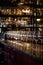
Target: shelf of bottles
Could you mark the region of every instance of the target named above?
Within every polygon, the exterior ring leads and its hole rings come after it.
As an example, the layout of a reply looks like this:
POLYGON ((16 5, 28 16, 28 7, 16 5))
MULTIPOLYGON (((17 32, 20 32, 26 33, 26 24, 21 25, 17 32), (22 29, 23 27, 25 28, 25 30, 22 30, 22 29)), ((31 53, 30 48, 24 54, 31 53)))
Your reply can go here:
MULTIPOLYGON (((22 6, 15 7, 13 8, 12 6, 12 9, 8 7, 9 8, 6 8, 0 7, 0 22, 1 22, 5 24, 4 27, 6 27, 6 24, 15 24, 17 26, 15 27, 22 26, 23 27, 24 26, 28 28, 30 27, 34 27, 32 28, 34 30, 33 28, 37 27, 39 27, 43 29, 43 24, 42 20, 43 22, 43 8, 36 8, 24 5, 22 6), (38 23, 42 23, 42 24, 42 25, 36 24, 38 23), (5 23, 5 21, 6 21, 6 22, 5 23)), ((11 25, 8 26, 11 27, 11 25)), ((0 26, 2 26, 1 24, 0 26)))
MULTIPOLYGON (((16 30, 14 29, 19 30, 26 30, 27 31, 28 29, 28 32, 30 28, 31 31, 37 31, 35 30, 40 31, 42 32, 43 30, 43 18, 33 18, 35 19, 28 17, 0 17, 0 28, 5 28, 7 29, 4 31, 11 30, 16 30)), ((5 29, 3 29, 3 30, 4 30, 5 29)))
POLYGON ((16 7, 13 8, 12 6, 12 9, 8 7, 9 8, 0 7, 0 16, 9 16, 7 15, 12 16, 17 16, 15 17, 20 16, 18 17, 23 16, 21 17, 25 16, 24 17, 26 16, 30 16, 30 17, 34 16, 35 18, 36 14, 38 16, 42 16, 43 14, 43 8, 36 8, 24 5, 23 6, 19 6, 15 8, 16 7), (34 8, 34 9, 33 10, 33 8, 34 8))
POLYGON ((6 32, 6 31, 10 31, 10 35, 9 33, 8 35, 9 32, 7 33, 5 33, 5 38, 7 35, 7 41, 9 44, 14 46, 18 49, 23 51, 27 53, 29 53, 33 55, 39 57, 37 58, 43 59, 43 9, 42 4, 43 6, 43 1, 41 0, 19 0, 19 2, 16 1, 18 0, 13 1, 15 0, 10 0, 12 1, 9 0, 9 2, 15 4, 13 3, 17 4, 17 7, 13 6, 15 7, 8 7, 10 6, 6 7, 2 7, 4 6, 0 7, 0 28, 2 28, 2 31, 6 32), (13 35, 14 32, 15 35, 13 35), (12 30, 12 35, 11 33, 12 30), (16 30, 16 34, 15 32, 16 30))

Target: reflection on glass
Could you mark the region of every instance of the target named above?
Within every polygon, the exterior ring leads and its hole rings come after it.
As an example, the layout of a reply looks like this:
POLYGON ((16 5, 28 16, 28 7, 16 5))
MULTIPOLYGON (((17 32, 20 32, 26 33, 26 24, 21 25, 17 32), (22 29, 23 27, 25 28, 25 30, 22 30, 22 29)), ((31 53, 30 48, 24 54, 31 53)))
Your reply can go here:
MULTIPOLYGON (((33 34, 32 32, 24 31, 10 31, 6 33, 5 32, 7 40, 5 40, 8 44, 9 45, 10 45, 17 48, 19 50, 24 52, 28 54, 32 54, 34 56, 38 58, 43 59, 43 55, 41 55, 42 53, 43 48, 41 47, 42 41, 42 39, 36 39, 34 36, 33 38, 32 35, 35 35, 35 31, 33 34), (32 41, 33 39, 33 42, 28 42, 26 41, 31 39, 29 38, 31 37, 32 41), (31 33, 31 36, 30 37, 30 33, 31 33), (25 42, 23 41, 26 40, 25 42), (20 38, 21 38, 21 39, 20 40, 20 38), (40 54, 40 52, 41 52, 41 53, 40 54)), ((38 32, 38 34, 39 34, 39 33, 38 32)))

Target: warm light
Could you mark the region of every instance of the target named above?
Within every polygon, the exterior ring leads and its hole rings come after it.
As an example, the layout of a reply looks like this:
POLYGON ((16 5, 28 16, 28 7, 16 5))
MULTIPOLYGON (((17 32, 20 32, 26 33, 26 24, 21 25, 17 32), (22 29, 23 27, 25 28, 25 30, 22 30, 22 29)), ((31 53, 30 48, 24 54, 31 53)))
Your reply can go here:
POLYGON ((10 9, 7 9, 7 13, 9 10, 10 9))
POLYGON ((38 23, 41 19, 37 19, 38 23))
POLYGON ((11 21, 11 17, 9 17, 8 21, 11 21))
POLYGON ((37 6, 39 4, 39 0, 37 0, 37 6))
POLYGON ((16 17, 15 20, 16 22, 16 17))
POLYGON ((39 27, 39 31, 42 31, 41 27, 40 29, 39 27))
POLYGON ((28 11, 27 9, 25 10, 23 9, 22 11, 25 13, 30 13, 30 8, 28 11))
POLYGON ((18 3, 18 5, 23 5, 25 3, 18 3))
POLYGON ((18 9, 17 10, 16 16, 17 15, 22 15, 22 11, 18 9))

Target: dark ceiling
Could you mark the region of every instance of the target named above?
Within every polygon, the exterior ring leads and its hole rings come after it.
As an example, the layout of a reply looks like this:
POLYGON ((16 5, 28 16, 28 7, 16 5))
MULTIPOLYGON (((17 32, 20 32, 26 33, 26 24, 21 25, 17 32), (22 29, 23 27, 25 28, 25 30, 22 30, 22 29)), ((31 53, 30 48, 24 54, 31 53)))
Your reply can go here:
MULTIPOLYGON (((17 2, 18 3, 21 1, 27 1, 27 2, 31 1, 36 2, 38 0, 0 0, 0 6, 17 6, 17 2)), ((43 0, 40 0, 41 3, 43 3, 43 0)))
POLYGON ((19 0, 0 0, 0 6, 14 6, 19 2, 21 1, 19 0))

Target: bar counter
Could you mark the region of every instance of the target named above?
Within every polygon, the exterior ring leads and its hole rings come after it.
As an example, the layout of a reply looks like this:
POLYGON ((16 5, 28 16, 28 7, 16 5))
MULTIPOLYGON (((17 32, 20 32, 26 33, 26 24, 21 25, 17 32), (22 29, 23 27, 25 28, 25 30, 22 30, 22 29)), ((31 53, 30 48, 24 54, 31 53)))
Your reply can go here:
MULTIPOLYGON (((13 40, 15 41, 9 40, 5 41, 1 41, 2 44, 4 44, 4 52, 5 58, 8 58, 5 56, 11 57, 9 56, 13 57, 12 56, 16 56, 17 64, 19 64, 19 65, 24 63, 25 65, 30 64, 34 64, 32 65, 36 64, 43 65, 40 63, 43 63, 43 46, 39 45, 40 44, 35 44, 23 42, 19 41, 20 42, 13 40), (7 54, 7 55, 6 56, 6 54, 7 54), (11 54, 12 54, 13 55, 11 55, 11 54), (19 61, 20 61, 20 62, 19 63, 19 61)), ((4 60, 6 61, 6 59, 4 60)), ((8 60, 7 61, 8 63, 8 60)), ((13 62, 13 64, 14 64, 14 63, 13 62)))

